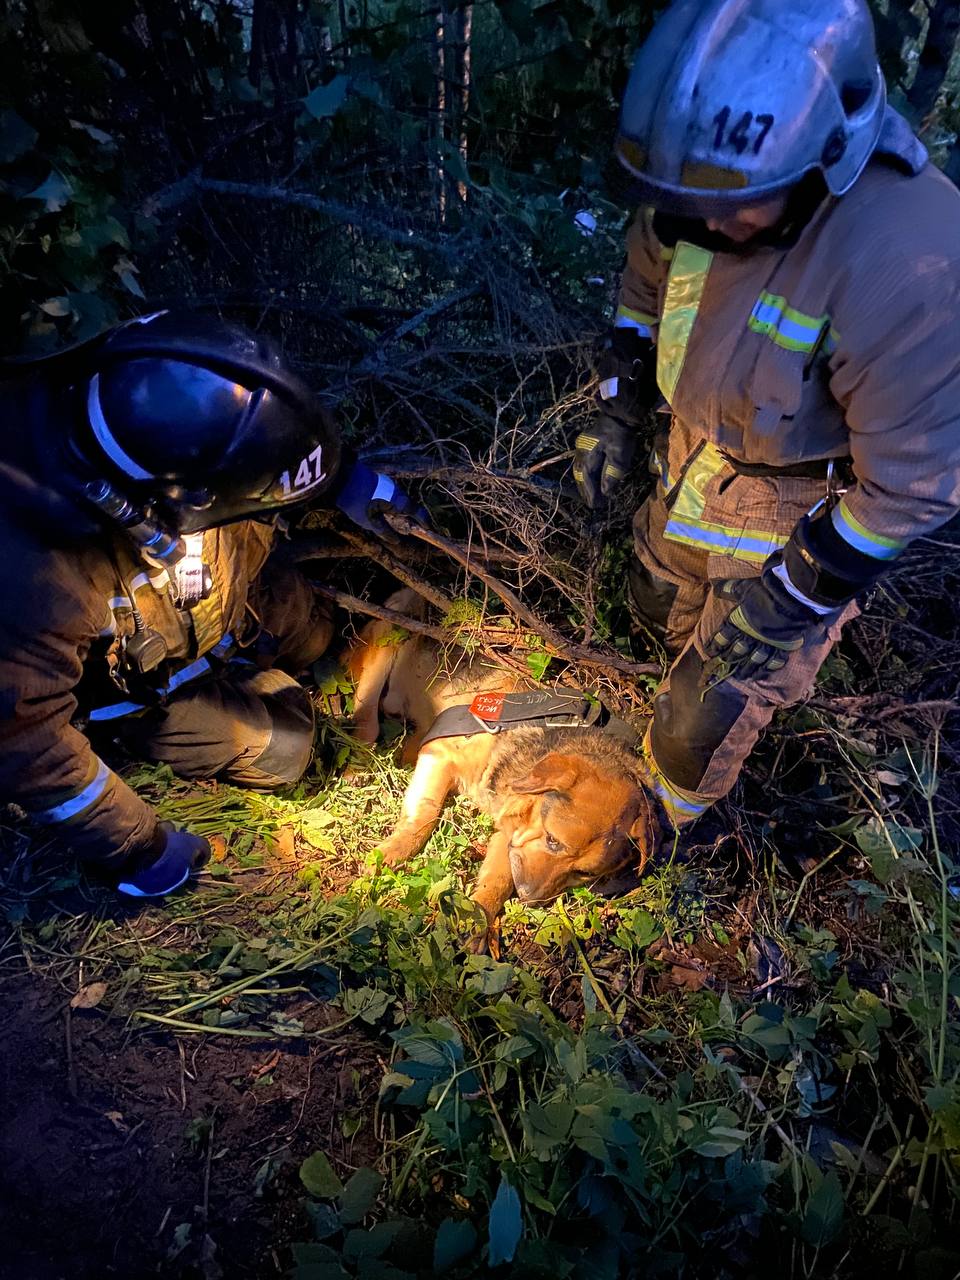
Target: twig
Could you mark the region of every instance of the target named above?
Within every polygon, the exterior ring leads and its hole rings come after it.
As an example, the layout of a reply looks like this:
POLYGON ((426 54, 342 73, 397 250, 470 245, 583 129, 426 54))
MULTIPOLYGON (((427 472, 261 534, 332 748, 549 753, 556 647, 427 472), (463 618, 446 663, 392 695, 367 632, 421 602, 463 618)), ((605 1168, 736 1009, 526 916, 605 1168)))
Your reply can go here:
POLYGON ((446 612, 453 602, 449 596, 427 582, 408 568, 380 543, 374 540, 352 532, 345 532, 344 537, 356 549, 385 568, 395 577, 442 612, 446 612))
POLYGON ((443 629, 409 617, 385 606, 376 605, 348 593, 337 590, 311 580, 311 585, 317 593, 351 611, 365 614, 394 624, 407 630, 425 635, 441 643, 449 642, 452 638, 443 629))
POLYGON ((67 1086, 70 1096, 75 1099, 78 1093, 76 1072, 73 1052, 72 1033, 72 1009, 68 1004, 64 1014, 64 1037, 67 1071, 67 1086))
POLYGON ((833 860, 845 847, 842 843, 825 858, 804 874, 798 888, 783 926, 784 930, 789 928, 803 893, 809 880, 815 876, 833 860))
POLYGON ((355 368, 355 372, 370 372, 378 370, 383 358, 383 348, 390 343, 399 341, 413 332, 427 320, 474 296, 480 292, 480 285, 458 290, 436 301, 399 325, 393 330, 382 335, 376 349, 369 355, 363 358, 355 368))
POLYGON ((209 1201, 211 1174, 214 1145, 215 1124, 217 1111, 216 1106, 211 1115, 206 1144, 206 1156, 203 1183, 201 1214, 201 1221, 205 1228, 207 1224, 209 1215, 209 1201))
POLYGON ((576 662, 625 675, 661 675, 661 665, 636 663, 610 655, 604 655, 566 640, 547 623, 532 612, 503 582, 477 565, 471 552, 405 516, 386 513, 384 519, 402 535, 415 537, 443 551, 474 575, 500 598, 510 611, 543 639, 547 646, 553 648, 557 656, 576 662))
POLYGON ((810 698, 803 705, 819 711, 835 715, 845 715, 865 719, 882 720, 897 714, 946 713, 960 710, 960 704, 951 699, 927 700, 911 703, 900 701, 889 703, 883 695, 849 695, 829 699, 810 698))
POLYGON ((250 202, 257 201, 303 208, 328 216, 334 221, 354 226, 401 247, 425 249, 435 254, 447 255, 456 252, 457 236, 439 236, 430 238, 415 231, 410 227, 392 226, 370 209, 347 206, 338 201, 326 199, 307 192, 290 191, 283 186, 237 182, 201 177, 198 170, 194 170, 190 175, 153 196, 143 205, 153 213, 162 212, 186 202, 196 193, 209 193, 226 196, 236 196, 250 202))

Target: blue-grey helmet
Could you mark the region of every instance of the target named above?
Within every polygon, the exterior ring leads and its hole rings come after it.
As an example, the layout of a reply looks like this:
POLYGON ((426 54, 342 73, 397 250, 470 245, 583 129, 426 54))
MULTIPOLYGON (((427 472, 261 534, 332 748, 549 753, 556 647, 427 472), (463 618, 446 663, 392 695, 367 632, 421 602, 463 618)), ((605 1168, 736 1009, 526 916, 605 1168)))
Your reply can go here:
POLYGON ((874 28, 865 0, 677 0, 662 17, 636 56, 623 101, 615 156, 630 175, 637 202, 701 218, 772 200, 808 176, 819 171, 832 195, 842 195, 857 180, 878 142, 887 99, 877 58, 874 28))
POLYGON ((339 466, 340 436, 329 413, 267 338, 220 320, 185 311, 167 311, 119 326, 72 360, 80 366, 74 449, 93 471, 139 508, 158 512, 164 525, 182 534, 246 518, 267 518, 318 496, 331 486, 339 466))

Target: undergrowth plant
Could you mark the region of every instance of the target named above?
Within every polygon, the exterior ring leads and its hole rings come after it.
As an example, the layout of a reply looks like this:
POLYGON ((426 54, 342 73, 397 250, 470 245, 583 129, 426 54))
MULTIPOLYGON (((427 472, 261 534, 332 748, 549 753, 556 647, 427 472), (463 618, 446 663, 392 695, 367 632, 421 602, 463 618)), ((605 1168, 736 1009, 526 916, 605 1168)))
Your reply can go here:
MULTIPOLYGON (((82 948, 88 976, 107 982, 107 1003, 140 1032, 290 1042, 358 1037, 377 1045, 383 1066, 374 1101, 339 1118, 344 1142, 362 1131, 375 1142, 378 1157, 352 1173, 331 1148, 317 1149, 301 1166, 305 1241, 295 1249, 295 1280, 487 1274, 576 1277, 741 1275, 774 1264, 792 1276, 859 1276, 882 1258, 915 1276, 953 1276, 960 1262, 950 1247, 960 1139, 957 903, 950 890, 957 866, 941 845, 936 808, 937 739, 925 756, 906 751, 867 768, 850 757, 847 772, 858 810, 840 835, 847 875, 824 869, 808 884, 757 881, 764 904, 745 926, 741 902, 717 867, 670 856, 617 901, 582 890, 549 908, 508 907, 503 959, 465 954, 463 944, 480 923, 466 892, 490 824, 459 801, 449 810, 422 857, 400 871, 383 867, 375 854, 403 788, 404 775, 378 751, 357 758, 365 771, 344 784, 317 775, 280 797, 180 783, 161 767, 139 768, 130 779, 168 816, 218 840, 203 893, 169 903, 166 945, 144 944, 109 918, 35 921, 24 901, 8 909, 25 949, 40 962, 82 948), (325 1013, 317 1024, 290 1010, 304 997, 325 1013), (901 788, 892 813, 889 777, 901 788)), ((341 731, 328 728, 330 755, 349 748, 341 731)))

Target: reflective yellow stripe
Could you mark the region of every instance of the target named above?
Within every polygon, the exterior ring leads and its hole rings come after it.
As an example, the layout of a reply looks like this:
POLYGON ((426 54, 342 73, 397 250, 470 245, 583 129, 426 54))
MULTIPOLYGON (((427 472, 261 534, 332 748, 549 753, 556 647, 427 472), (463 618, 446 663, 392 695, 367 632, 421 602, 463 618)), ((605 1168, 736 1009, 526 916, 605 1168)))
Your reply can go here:
POLYGON ((670 269, 657 347, 657 382, 668 403, 672 401, 683 367, 689 338, 698 312, 713 254, 689 243, 679 242, 670 269))
POLYGON ((741 529, 700 521, 688 524, 671 518, 667 523, 664 536, 669 540, 717 554, 726 555, 752 563, 763 564, 773 552, 785 546, 790 537, 761 530, 741 529))
POLYGON ((633 321, 641 325, 650 326, 654 326, 658 324, 658 319, 655 315, 638 310, 632 309, 622 304, 617 308, 616 315, 616 319, 625 319, 633 321))
POLYGON ((783 349, 804 353, 812 353, 820 343, 825 330, 830 326, 830 315, 811 316, 789 306, 783 296, 770 294, 763 290, 755 304, 748 321, 749 330, 765 335, 783 349))
POLYGON ((789 535, 781 535, 770 531, 730 526, 703 520, 707 487, 710 481, 729 466, 716 445, 707 442, 688 466, 676 498, 670 509, 664 535, 669 540, 717 554, 722 554, 753 563, 762 563, 775 551, 783 547, 789 539, 789 535))
POLYGON ((650 744, 650 729, 643 739, 642 756, 648 772, 650 786, 660 801, 669 819, 675 828, 692 822, 702 814, 713 802, 676 786, 669 781, 658 767, 653 757, 650 744))
POLYGON ((837 531, 847 543, 863 553, 877 559, 893 559, 900 553, 906 544, 905 540, 888 537, 874 532, 861 523, 850 511, 844 497, 831 513, 831 520, 837 531))
POLYGON ((582 432, 575 440, 575 449, 585 451, 591 451, 598 443, 598 438, 582 432))
POLYGON ((602 475, 616 479, 623 478, 627 473, 623 470, 608 463, 603 466, 602 475))

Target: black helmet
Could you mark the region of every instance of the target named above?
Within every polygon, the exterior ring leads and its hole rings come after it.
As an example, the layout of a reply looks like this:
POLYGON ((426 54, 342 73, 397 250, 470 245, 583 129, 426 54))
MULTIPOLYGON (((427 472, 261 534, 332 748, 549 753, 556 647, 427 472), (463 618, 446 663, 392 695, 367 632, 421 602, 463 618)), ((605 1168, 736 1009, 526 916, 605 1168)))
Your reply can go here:
POLYGON ((154 511, 161 523, 177 533, 188 533, 240 519, 268 516, 322 493, 332 482, 339 466, 340 440, 331 416, 268 340, 220 320, 187 312, 165 311, 124 324, 93 344, 83 375, 75 384, 80 397, 72 446, 89 467, 138 508, 154 511))

